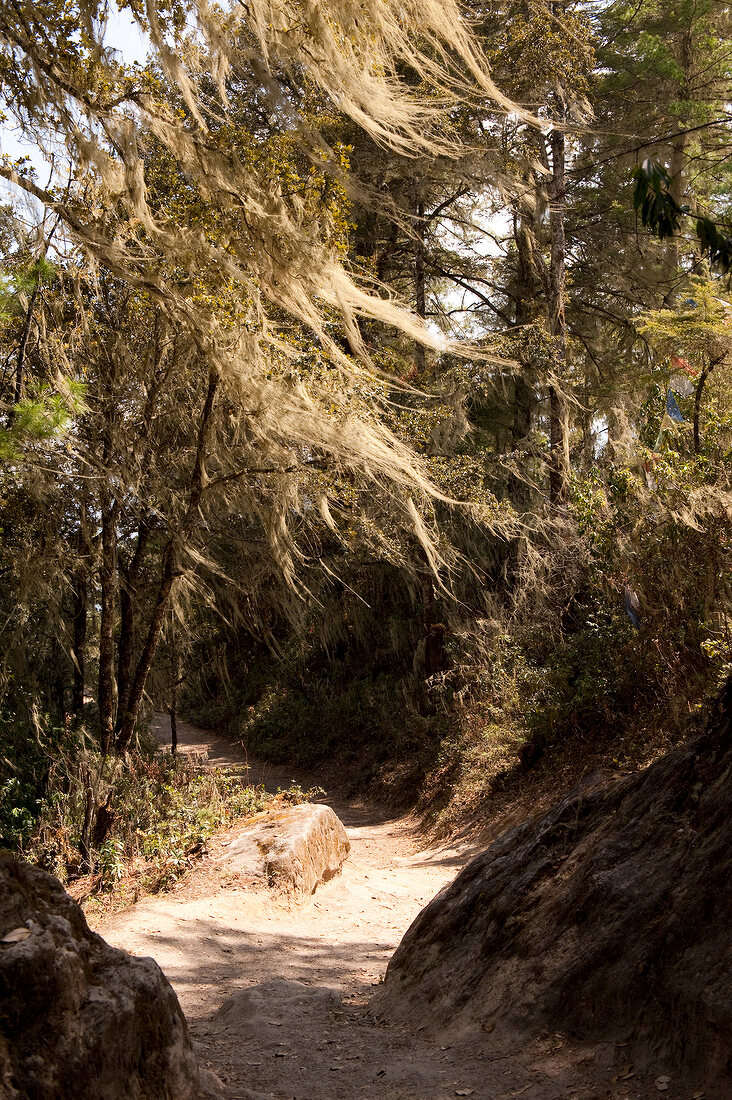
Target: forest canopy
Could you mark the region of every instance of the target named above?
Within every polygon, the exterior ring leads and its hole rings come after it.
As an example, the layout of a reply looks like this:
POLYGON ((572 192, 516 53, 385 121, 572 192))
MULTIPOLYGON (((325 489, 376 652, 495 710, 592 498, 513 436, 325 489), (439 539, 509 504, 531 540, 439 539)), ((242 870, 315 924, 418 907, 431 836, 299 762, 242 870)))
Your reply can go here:
POLYGON ((4 125, 33 155, 3 154, 0 423, 0 820, 7 843, 37 844, 60 758, 66 760, 71 847, 90 829, 83 790, 93 788, 94 816, 129 763, 151 707, 186 707, 275 757, 295 750, 308 759, 378 742, 381 762, 407 755, 422 772, 439 761, 505 771, 580 739, 638 763, 680 731, 728 665, 732 305, 728 271, 730 12, 718 3, 529 0, 459 4, 434 0, 254 0, 226 7, 171 2, 124 5, 0 3, 0 96, 4 125), (121 14, 135 23, 151 49, 146 64, 129 63, 114 41, 121 14))

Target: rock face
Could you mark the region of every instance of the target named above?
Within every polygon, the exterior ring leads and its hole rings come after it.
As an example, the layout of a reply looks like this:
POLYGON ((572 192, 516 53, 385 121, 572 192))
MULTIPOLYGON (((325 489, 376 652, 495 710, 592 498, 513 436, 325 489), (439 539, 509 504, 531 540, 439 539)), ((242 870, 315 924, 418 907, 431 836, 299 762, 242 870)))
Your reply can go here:
POLYGON ((511 1029, 534 1034, 549 1027, 585 1039, 623 1040, 636 1065, 681 1071, 707 1086, 710 1097, 732 1096, 732 797, 732 677, 717 703, 704 735, 625 780, 589 780, 538 820, 509 831, 469 865, 415 920, 389 964, 384 988, 371 1003, 376 1015, 431 1024, 511 1029))
POLYGON ((167 1100, 195 1100, 199 1095, 199 1077, 184 1018, 170 984, 153 959, 139 959, 113 948, 89 929, 81 910, 52 876, 6 854, 0 854, 0 1100, 167 1100))
POLYGON ((312 894, 319 883, 327 881, 339 872, 351 848, 343 825, 330 807, 316 804, 303 804, 267 814, 263 819, 245 825, 229 846, 224 859, 228 868, 296 896, 312 894))

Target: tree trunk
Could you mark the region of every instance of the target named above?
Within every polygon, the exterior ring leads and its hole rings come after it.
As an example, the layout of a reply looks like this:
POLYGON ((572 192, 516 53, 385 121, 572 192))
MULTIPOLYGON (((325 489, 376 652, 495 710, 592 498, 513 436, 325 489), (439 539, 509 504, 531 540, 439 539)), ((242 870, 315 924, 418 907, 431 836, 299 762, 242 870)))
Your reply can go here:
MULTIPOLYGON (((669 192, 678 205, 682 204, 685 185, 684 174, 688 137, 685 131, 688 123, 680 116, 677 121, 679 132, 672 140, 669 168, 670 183, 669 192)), ((667 241, 664 262, 666 273, 667 290, 663 302, 664 306, 671 308, 675 302, 679 271, 679 236, 675 234, 667 241)), ((681 36, 677 50, 677 60, 683 76, 679 97, 679 101, 688 103, 690 96, 689 80, 693 69, 693 51, 692 30, 689 26, 681 36)))
MULTIPOLYGON (((426 230, 424 202, 421 198, 416 201, 415 230, 416 234, 415 247, 414 270, 415 306, 417 315, 424 321, 426 314, 426 288, 425 265, 425 236, 426 230)), ((426 349, 422 343, 416 342, 414 352, 414 372, 417 377, 423 375, 426 368, 426 349)))
POLYGON ((562 503, 565 497, 565 475, 563 459, 564 440, 563 429, 563 409, 560 391, 556 385, 551 385, 549 389, 550 451, 549 478, 549 492, 550 502, 555 505, 562 503))
MULTIPOLYGON (((560 130, 553 130, 549 137, 552 173, 550 199, 550 252, 548 314, 549 332, 555 339, 556 374, 561 376, 566 363, 566 319, 565 315, 566 247, 565 235, 566 197, 565 134, 560 130)), ((568 471, 564 404, 558 381, 549 386, 550 457, 549 462, 549 497, 552 504, 560 504, 565 500, 568 471)), ((559 122, 563 122, 567 114, 563 99, 556 114, 559 122)))
POLYGON ((701 405, 705 384, 709 376, 721 359, 709 361, 709 364, 704 366, 697 384, 695 394, 693 422, 693 437, 694 453, 698 455, 700 448, 700 427, 701 405))
MULTIPOLYGON (((535 282, 531 254, 531 231, 523 218, 519 219, 514 216, 514 239, 516 244, 517 258, 514 316, 516 326, 524 326, 530 319, 530 304, 535 295, 535 282)), ((522 373, 517 373, 514 378, 512 438, 513 448, 530 434, 531 426, 533 395, 532 390, 522 373)), ((517 484, 516 487, 524 498, 525 492, 517 484)))
POLYGON ((24 372, 27 348, 32 328, 35 307, 40 291, 40 268, 37 273, 36 283, 30 297, 23 328, 16 363, 14 388, 12 405, 8 413, 8 428, 12 425, 15 415, 15 406, 22 400, 24 385, 24 372))
POLYGON ((445 651, 445 641, 446 629, 444 625, 436 621, 433 577, 431 572, 426 572, 423 579, 423 624, 425 644, 425 675, 427 679, 446 668, 447 662, 445 651))
POLYGON ((179 562, 179 536, 176 534, 166 547, 163 556, 161 576, 155 606, 150 621, 146 638, 131 685, 124 712, 120 714, 116 744, 116 752, 122 756, 129 748, 144 693, 147 680, 160 637, 165 616, 176 579, 181 573, 179 562))
POLYGON ((78 729, 83 719, 86 641, 88 614, 88 580, 85 572, 79 570, 75 580, 73 594, 74 601, 73 612, 73 647, 72 651, 73 669, 73 680, 71 708, 74 726, 78 729))
POLYGON ((177 650, 174 635, 173 640, 174 655, 173 668, 173 680, 171 688, 170 716, 171 736, 171 755, 175 755, 177 751, 177 706, 178 690, 180 679, 180 658, 177 650))
POLYGON ((120 616, 117 668, 118 672, 118 722, 126 708, 132 679, 132 667, 136 638, 136 601, 129 569, 121 578, 119 598, 120 616))
POLYGON ((117 549, 116 512, 107 498, 103 503, 102 528, 102 554, 100 570, 101 596, 101 613, 100 620, 98 701, 100 732, 102 753, 105 757, 113 744, 115 683, 114 660, 114 635, 117 595, 117 549))
POLYGON ((115 444, 116 415, 115 398, 116 360, 110 359, 110 372, 106 380, 103 408, 102 456, 99 474, 99 507, 102 521, 100 574, 101 600, 99 643, 99 673, 97 697, 102 754, 106 757, 113 745, 116 685, 114 663, 114 635, 116 619, 118 590, 117 527, 119 508, 111 489, 112 480, 110 466, 115 444))
POLYGON ((93 867, 90 849, 90 841, 94 818, 95 800, 90 768, 86 766, 83 778, 85 790, 85 811, 79 846, 81 858, 81 869, 83 873, 93 873, 93 867))
MULTIPOLYGON (((514 320, 517 327, 526 325, 531 319, 530 304, 535 296, 535 276, 532 257, 532 229, 524 216, 514 214, 513 231, 516 248, 516 263, 514 313, 514 320)), ((534 392, 524 376, 531 371, 532 365, 528 360, 521 359, 521 370, 516 372, 513 380, 511 436, 511 448, 514 452, 531 432, 534 392)), ((497 552, 498 566, 504 577, 507 588, 511 590, 519 586, 526 547, 524 536, 505 543, 497 552)), ((531 500, 531 491, 527 476, 521 472, 521 464, 516 457, 515 462, 517 472, 510 472, 507 479, 507 496, 519 513, 529 510, 531 500)))
POLYGON ((124 712, 120 717, 116 742, 116 751, 121 755, 128 751, 144 694, 145 687, 162 631, 165 616, 177 578, 182 574, 180 560, 182 552, 193 531, 204 489, 205 461, 212 425, 214 407, 219 381, 219 375, 213 369, 209 375, 208 389, 200 420, 196 455, 190 482, 188 502, 185 515, 178 529, 173 535, 164 550, 159 587, 145 642, 137 665, 124 712))
POLYGON ((396 222, 392 222, 389 231, 389 235, 385 245, 377 256, 376 261, 376 274, 379 281, 385 283, 389 281, 389 271, 392 254, 397 245, 399 234, 399 229, 396 222))
POLYGON ((142 564, 152 531, 152 525, 149 516, 143 516, 139 523, 137 544, 132 560, 124 574, 120 590, 120 635, 118 649, 118 720, 126 710, 132 681, 132 665, 136 643, 137 623, 137 588, 142 564))

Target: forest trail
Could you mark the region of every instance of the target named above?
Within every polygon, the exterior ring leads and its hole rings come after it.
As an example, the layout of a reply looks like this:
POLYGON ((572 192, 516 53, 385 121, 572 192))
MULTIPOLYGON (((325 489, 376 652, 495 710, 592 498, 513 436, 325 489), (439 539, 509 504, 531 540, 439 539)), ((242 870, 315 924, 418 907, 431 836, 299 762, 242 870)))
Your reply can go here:
MULTIPOLYGON (((172 892, 145 900, 99 924, 98 931, 112 944, 158 961, 176 990, 187 1019, 200 1063, 220 1077, 227 1100, 366 1100, 433 1100, 465 1095, 488 1100, 521 1096, 529 1100, 598 1100, 603 1096, 640 1096, 632 1087, 598 1089, 598 1072, 610 1083, 609 1055, 593 1050, 567 1052, 557 1036, 530 1045, 497 1043, 490 1035, 466 1036, 461 1042, 428 1035, 425 1030, 381 1025, 364 1010, 399 940, 424 904, 455 875, 476 850, 468 842, 456 847, 427 847, 411 817, 393 817, 373 807, 327 799, 346 826, 352 849, 341 873, 299 905, 289 905, 266 892, 243 889, 220 862, 230 834, 216 838, 203 862, 172 892)), ((207 752, 216 766, 244 763, 244 752, 209 733, 179 722, 180 751, 207 752)), ((275 789, 292 778, 286 769, 251 764, 251 779, 275 789)), ((164 720, 158 723, 158 740, 168 744, 169 728, 164 720)))

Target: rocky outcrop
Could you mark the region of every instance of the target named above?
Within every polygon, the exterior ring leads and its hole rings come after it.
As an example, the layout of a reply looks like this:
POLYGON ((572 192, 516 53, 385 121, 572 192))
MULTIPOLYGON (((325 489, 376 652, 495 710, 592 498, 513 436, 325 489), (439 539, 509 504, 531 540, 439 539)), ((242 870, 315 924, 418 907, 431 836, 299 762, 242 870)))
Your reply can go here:
POLYGON ((704 735, 629 778, 611 781, 589 780, 542 817, 508 832, 475 860, 415 920, 389 964, 384 988, 371 1003, 376 1015, 445 1027, 481 1025, 486 1031, 518 1028, 526 1034, 549 1028, 587 1039, 623 1040, 628 1056, 662 1070, 678 1069, 707 1086, 707 1096, 732 1096, 732 739, 730 735, 732 688, 728 683, 704 735))
POLYGON ((303 804, 263 815, 261 819, 245 824, 228 846, 223 862, 234 872, 250 879, 294 895, 308 895, 313 893, 319 883, 327 881, 339 872, 351 848, 343 825, 330 807, 317 804, 303 804))
POLYGON ((0 1100, 169 1100, 193 1100, 199 1096, 199 1076, 186 1025, 174 991, 155 962, 114 949, 89 929, 81 910, 51 875, 5 854, 0 854, 0 1100))

